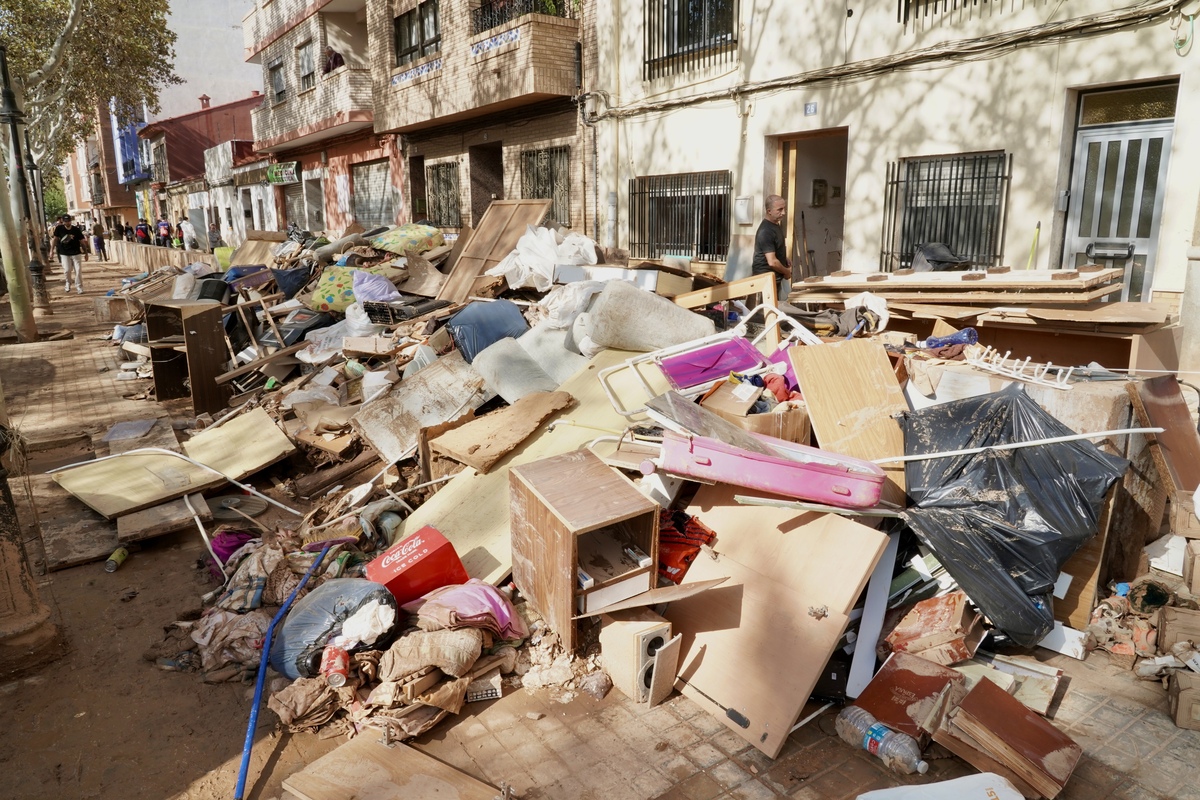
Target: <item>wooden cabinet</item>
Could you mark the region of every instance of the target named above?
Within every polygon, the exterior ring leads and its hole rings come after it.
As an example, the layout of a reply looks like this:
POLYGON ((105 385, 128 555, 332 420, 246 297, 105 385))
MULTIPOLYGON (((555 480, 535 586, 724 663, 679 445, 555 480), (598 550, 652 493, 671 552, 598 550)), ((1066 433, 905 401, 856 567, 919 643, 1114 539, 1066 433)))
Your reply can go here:
POLYGON ((146 304, 146 320, 156 397, 160 401, 190 396, 195 414, 220 412, 227 405, 229 388, 216 384, 216 378, 224 371, 227 359, 222 320, 227 310, 222 304, 209 300, 168 300, 146 304))
POLYGON ((511 468, 510 473, 510 505, 514 579, 517 586, 561 638, 565 649, 575 650, 575 617, 586 607, 590 611, 653 588, 656 584, 659 505, 642 495, 628 479, 608 466, 588 450, 580 450, 511 468), (579 577, 580 569, 591 577, 593 584, 583 589, 579 577), (635 548, 646 557, 635 559, 624 551, 627 546, 635 548))

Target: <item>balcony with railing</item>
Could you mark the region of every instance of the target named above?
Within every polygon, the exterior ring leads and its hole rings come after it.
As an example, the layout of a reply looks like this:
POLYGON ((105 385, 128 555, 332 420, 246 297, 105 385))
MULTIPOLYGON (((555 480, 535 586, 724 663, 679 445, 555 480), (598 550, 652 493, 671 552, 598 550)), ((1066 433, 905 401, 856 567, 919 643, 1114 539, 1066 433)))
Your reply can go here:
POLYGON ((327 74, 315 74, 313 88, 297 92, 298 86, 289 86, 280 102, 273 102, 275 92, 269 91, 262 105, 251 111, 256 151, 271 152, 291 148, 372 127, 374 121, 371 71, 364 67, 343 66, 327 74))
MULTIPOLYGON (((382 49, 386 63, 377 63, 377 69, 385 69, 376 109, 377 129, 406 131, 479 116, 497 111, 572 96, 577 92, 577 50, 580 40, 580 26, 572 0, 487 0, 472 9, 465 3, 442 3, 438 47, 415 60, 397 58, 399 34, 382 49)), ((376 26, 392 23, 384 11, 377 11, 372 24, 376 26)))

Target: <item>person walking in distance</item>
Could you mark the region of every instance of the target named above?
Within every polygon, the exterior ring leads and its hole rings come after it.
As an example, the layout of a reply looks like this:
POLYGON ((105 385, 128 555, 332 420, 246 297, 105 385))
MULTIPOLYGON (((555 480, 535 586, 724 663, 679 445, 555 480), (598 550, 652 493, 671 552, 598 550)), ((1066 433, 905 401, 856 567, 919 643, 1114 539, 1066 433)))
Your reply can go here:
POLYGON ((151 242, 151 230, 146 218, 139 218, 138 223, 134 229, 134 236, 138 244, 149 245, 151 242))
POLYGON ((70 292, 73 277, 77 294, 82 294, 82 265, 81 258, 85 235, 82 229, 78 225, 74 224, 70 215, 63 215, 60 219, 60 224, 53 230, 53 244, 64 270, 64 292, 70 292))
POLYGON ((776 299, 783 299, 784 282, 792 279, 791 265, 787 258, 784 232, 781 224, 786 212, 786 201, 779 195, 768 195, 765 200, 765 209, 764 218, 757 230, 755 237, 755 245, 751 271, 754 275, 774 273, 776 286, 776 299))
POLYGON ((165 218, 160 216, 156 225, 156 245, 162 247, 171 247, 172 226, 165 218))
POLYGON ((108 261, 104 236, 104 230, 102 224, 97 220, 92 226, 91 232, 92 236, 92 249, 98 260, 108 261))

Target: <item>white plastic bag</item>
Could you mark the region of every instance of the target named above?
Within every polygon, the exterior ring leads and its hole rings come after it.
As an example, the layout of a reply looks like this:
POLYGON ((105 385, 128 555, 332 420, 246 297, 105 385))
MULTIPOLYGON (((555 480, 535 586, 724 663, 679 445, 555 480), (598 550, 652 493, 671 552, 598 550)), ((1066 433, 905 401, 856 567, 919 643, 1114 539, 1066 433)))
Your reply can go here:
POLYGON ((327 327, 316 329, 306 334, 304 338, 310 345, 294 354, 296 358, 311 365, 320 365, 341 352, 342 343, 345 336, 358 334, 349 333, 349 324, 347 320, 342 320, 327 327))
POLYGON ((354 270, 352 274, 352 285, 356 304, 366 301, 383 302, 399 299, 401 295, 390 280, 383 276, 361 270, 354 270))
POLYGON ((531 287, 540 292, 548 291, 553 284, 554 269, 558 256, 558 236, 553 230, 545 228, 537 228, 527 225, 527 230, 518 241, 516 249, 498 264, 485 273, 490 276, 503 276, 511 288, 531 287))
POLYGON ((298 404, 313 402, 320 402, 335 406, 340 406, 340 399, 337 391, 330 386, 322 386, 318 387, 294 390, 282 399, 280 406, 285 409, 289 409, 298 404))
POLYGON ((604 281, 577 281, 571 283, 554 287, 551 292, 539 301, 539 306, 546 310, 548 317, 546 324, 550 327, 558 329, 566 329, 571 327, 576 317, 587 309, 593 297, 604 289, 604 281))
POLYGON ((347 307, 345 311, 347 327, 345 336, 358 337, 373 336, 383 331, 386 326, 372 323, 359 302, 355 302, 347 307))
POLYGON ((1007 779, 992 773, 981 773, 947 781, 909 786, 903 786, 866 792, 857 796, 857 800, 1024 800, 1023 796, 1007 779))

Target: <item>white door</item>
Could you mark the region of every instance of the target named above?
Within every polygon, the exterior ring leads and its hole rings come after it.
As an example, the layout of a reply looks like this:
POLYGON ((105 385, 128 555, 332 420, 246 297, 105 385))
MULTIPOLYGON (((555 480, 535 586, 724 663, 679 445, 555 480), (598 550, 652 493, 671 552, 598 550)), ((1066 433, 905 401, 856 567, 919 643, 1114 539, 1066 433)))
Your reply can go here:
POLYGON ((1090 263, 1125 269, 1124 286, 1119 300, 1150 301, 1160 221, 1173 131, 1171 121, 1097 126, 1080 129, 1077 137, 1065 245, 1064 265, 1071 268, 1090 263))

